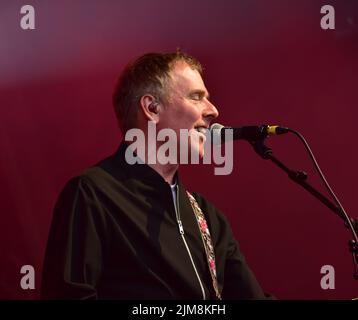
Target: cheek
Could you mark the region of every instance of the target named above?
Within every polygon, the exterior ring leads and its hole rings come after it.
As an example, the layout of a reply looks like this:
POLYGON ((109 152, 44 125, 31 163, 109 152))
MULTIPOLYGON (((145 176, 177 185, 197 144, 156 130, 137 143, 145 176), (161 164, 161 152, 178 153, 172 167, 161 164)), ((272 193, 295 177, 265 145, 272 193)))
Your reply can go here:
POLYGON ((170 123, 170 127, 175 128, 185 128, 190 129, 193 127, 194 123, 201 119, 201 114, 200 109, 198 106, 188 103, 183 103, 181 100, 181 103, 174 104, 175 106, 167 116, 168 116, 167 122, 170 123))
POLYGON ((192 105, 188 105, 182 112, 182 119, 188 122, 189 125, 191 125, 195 122, 196 122, 200 119, 201 115, 200 111, 198 107, 192 105))

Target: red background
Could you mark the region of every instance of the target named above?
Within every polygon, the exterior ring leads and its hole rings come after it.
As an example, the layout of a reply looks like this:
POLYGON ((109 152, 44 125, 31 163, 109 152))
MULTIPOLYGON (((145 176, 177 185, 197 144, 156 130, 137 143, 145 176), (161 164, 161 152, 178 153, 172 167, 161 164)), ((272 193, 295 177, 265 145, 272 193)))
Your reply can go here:
MULTIPOLYGON (((284 125, 300 131, 310 143, 329 181, 350 215, 358 219, 358 187, 356 167, 358 159, 355 137, 358 95, 358 6, 356 1, 275 1, 244 0, 226 1, 63 1, 6 1, 0 3, 0 213, 0 299, 38 299, 41 280, 41 267, 54 203, 65 182, 72 176, 115 151, 121 138, 111 104, 111 95, 115 81, 124 65, 135 57, 149 51, 172 51, 179 47, 198 58, 206 69, 205 80, 213 101, 220 110, 220 122, 235 126, 267 123, 284 125), (320 27, 320 7, 325 4, 335 5, 336 13, 336 30, 323 31, 320 27), (34 5, 36 12, 36 30, 20 29, 20 7, 25 4, 34 5), (20 267, 27 264, 33 265, 36 272, 36 290, 22 290, 20 286, 20 267)), ((181 174, 189 189, 201 192, 227 215, 249 263, 264 288, 282 299, 349 299, 358 296, 358 282, 352 278, 352 263, 347 244, 351 237, 340 220, 310 195, 287 179, 286 175, 272 164, 260 159, 245 142, 235 142, 234 172, 228 176, 214 176, 212 166, 184 167, 181 174), (328 264, 335 268, 335 290, 322 290, 320 268, 328 264)), ((303 147, 294 136, 287 135, 268 140, 276 156, 293 168, 307 170, 313 184, 323 190, 303 147)))

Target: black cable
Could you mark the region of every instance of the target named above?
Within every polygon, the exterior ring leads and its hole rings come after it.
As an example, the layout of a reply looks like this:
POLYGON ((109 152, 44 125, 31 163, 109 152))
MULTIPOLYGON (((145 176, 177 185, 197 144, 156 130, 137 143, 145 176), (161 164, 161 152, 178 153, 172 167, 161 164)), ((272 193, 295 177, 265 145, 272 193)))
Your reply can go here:
POLYGON ((351 220, 347 213, 332 189, 330 186, 323 173, 319 166, 317 161, 309 145, 303 136, 298 132, 294 130, 288 128, 288 132, 290 132, 297 136, 302 142, 304 145, 310 157, 314 164, 314 166, 328 191, 334 200, 336 204, 342 212, 346 220, 346 222, 348 226, 352 233, 353 237, 357 244, 358 244, 358 238, 351 220))

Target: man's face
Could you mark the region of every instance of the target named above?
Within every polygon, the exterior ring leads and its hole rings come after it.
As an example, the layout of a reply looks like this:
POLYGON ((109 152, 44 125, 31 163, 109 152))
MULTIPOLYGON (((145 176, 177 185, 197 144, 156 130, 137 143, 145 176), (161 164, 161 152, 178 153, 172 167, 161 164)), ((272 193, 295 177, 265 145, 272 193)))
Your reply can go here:
POLYGON ((209 100, 209 95, 202 78, 200 74, 197 70, 193 70, 189 65, 184 62, 180 61, 174 65, 173 69, 170 73, 172 79, 169 81, 167 100, 161 113, 157 127, 159 130, 165 128, 170 128, 174 130, 179 138, 180 129, 185 129, 190 130, 190 137, 188 142, 188 146, 198 152, 201 158, 204 154, 204 149, 205 135, 197 130, 201 128, 209 128, 211 121, 218 117, 218 111, 214 105, 209 100))

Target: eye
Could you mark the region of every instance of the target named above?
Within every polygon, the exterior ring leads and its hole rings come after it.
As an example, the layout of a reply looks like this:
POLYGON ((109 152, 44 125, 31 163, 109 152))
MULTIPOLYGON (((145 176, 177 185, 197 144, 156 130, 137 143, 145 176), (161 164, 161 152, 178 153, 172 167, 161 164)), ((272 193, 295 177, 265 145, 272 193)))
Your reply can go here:
POLYGON ((199 101, 202 99, 202 95, 199 93, 195 93, 191 95, 191 99, 199 101))

